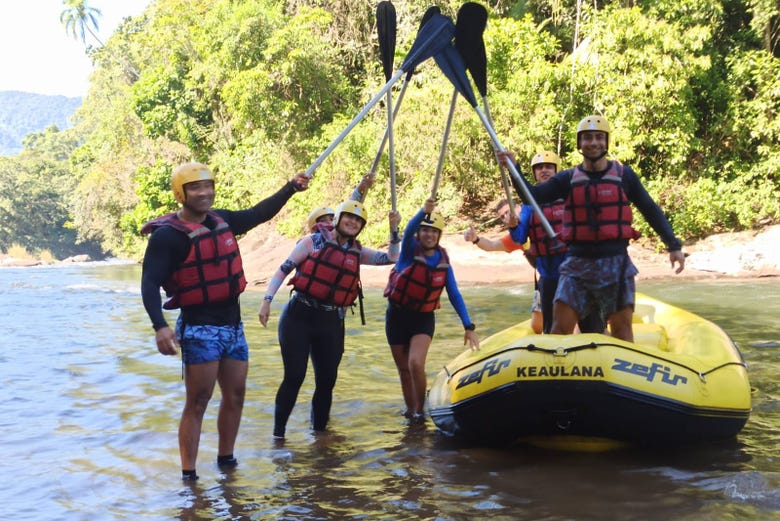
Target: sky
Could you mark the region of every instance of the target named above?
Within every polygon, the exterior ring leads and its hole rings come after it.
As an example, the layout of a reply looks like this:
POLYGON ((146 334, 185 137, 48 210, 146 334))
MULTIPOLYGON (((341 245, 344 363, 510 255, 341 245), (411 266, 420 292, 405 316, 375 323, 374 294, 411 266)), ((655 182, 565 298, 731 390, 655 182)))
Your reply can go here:
MULTIPOLYGON (((73 97, 83 97, 87 94, 92 65, 85 52, 85 44, 66 33, 59 19, 64 7, 63 0, 0 0, 0 91, 19 91, 73 97)), ((87 5, 101 11, 102 15, 97 18, 99 31, 98 35, 103 43, 107 40, 125 16, 138 16, 152 0, 88 0, 87 5)), ((98 45, 92 40, 87 33, 87 44, 98 45)))

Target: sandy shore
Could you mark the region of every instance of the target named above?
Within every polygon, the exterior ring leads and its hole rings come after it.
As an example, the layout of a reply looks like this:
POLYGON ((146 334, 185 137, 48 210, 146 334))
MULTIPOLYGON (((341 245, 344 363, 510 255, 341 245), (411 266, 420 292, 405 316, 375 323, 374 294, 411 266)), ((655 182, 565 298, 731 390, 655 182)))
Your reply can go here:
MULTIPOLYGON (((685 244, 684 251, 687 255, 685 271, 676 276, 669 264, 668 254, 656 252, 636 244, 630 245, 630 254, 639 271, 638 280, 670 278, 691 279, 745 278, 780 277, 780 225, 773 225, 756 232, 741 232, 715 235, 694 244, 685 244)), ((534 282, 534 270, 529 266, 521 252, 485 252, 463 239, 461 233, 450 233, 443 236, 441 243, 447 250, 459 285, 509 285, 534 282)), ((256 228, 239 240, 250 290, 264 290, 268 280, 287 257, 297 239, 286 238, 277 233, 270 222, 256 228)), ((361 277, 365 287, 385 287, 390 266, 362 266, 361 277)), ((46 263, 38 259, 16 259, 0 253, 0 267, 38 266, 46 263)), ((64 263, 88 261, 89 257, 83 256, 58 261, 64 263)), ((491 234, 481 233, 486 237, 501 237, 502 231, 491 234)))
MULTIPOLYGON (((633 261, 639 270, 637 280, 666 278, 699 279, 780 277, 780 225, 765 228, 759 232, 745 232, 717 235, 684 247, 684 251, 688 254, 685 271, 676 276, 669 263, 668 254, 655 252, 637 245, 630 246, 630 253, 633 261)), ((459 285, 506 285, 534 282, 534 271, 527 263, 521 252, 485 252, 468 242, 459 234, 444 234, 441 243, 447 250, 459 285)), ((263 291, 267 282, 292 249, 296 241, 282 237, 271 229, 261 226, 239 241, 250 288, 263 291)), ((365 287, 384 287, 390 267, 362 266, 361 277, 365 287)), ((500 233, 483 235, 498 237, 500 233)))

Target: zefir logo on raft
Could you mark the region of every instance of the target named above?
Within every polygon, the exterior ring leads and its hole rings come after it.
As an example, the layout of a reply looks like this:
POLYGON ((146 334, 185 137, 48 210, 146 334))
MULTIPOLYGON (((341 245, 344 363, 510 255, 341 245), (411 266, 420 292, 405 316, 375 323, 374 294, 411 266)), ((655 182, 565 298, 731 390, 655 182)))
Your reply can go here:
MULTIPOLYGON (((571 367, 555 366, 523 366, 517 368, 516 378, 573 377, 604 378, 604 372, 601 366, 575 366, 571 367)), ((679 383, 687 383, 687 377, 672 374, 670 368, 656 363, 649 366, 634 363, 616 358, 611 369, 642 377, 652 382, 659 375, 661 382, 675 386, 679 383)), ((499 360, 493 359, 486 362, 478 369, 461 377, 458 382, 456 390, 474 383, 481 383, 486 374, 488 378, 497 375, 505 368, 510 366, 510 359, 499 360)))
POLYGON ((497 374, 504 368, 508 367, 510 364, 510 359, 500 360, 493 359, 484 363, 480 369, 465 375, 460 378, 456 387, 458 389, 474 383, 480 383, 486 373, 490 376, 493 376, 497 374))

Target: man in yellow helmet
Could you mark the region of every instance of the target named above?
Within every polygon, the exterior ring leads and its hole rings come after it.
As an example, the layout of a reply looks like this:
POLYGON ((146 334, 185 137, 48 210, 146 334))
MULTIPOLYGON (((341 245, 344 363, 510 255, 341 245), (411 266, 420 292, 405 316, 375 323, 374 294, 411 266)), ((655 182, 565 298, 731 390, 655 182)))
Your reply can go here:
MULTIPOLYGON (((606 117, 593 114, 582 119, 577 126, 576 143, 583 157, 582 163, 572 169, 561 171, 547 181, 533 186, 526 182, 531 194, 539 204, 564 199, 561 238, 568 246, 568 256, 560 267, 560 278, 555 298, 551 332, 555 334, 571 334, 580 318, 595 312, 609 322, 612 335, 623 340, 633 341, 632 319, 635 300, 635 276, 638 272, 627 253, 630 240, 638 238, 638 233, 632 226, 632 204, 640 211, 648 223, 659 235, 667 247, 672 268, 677 264, 676 274, 685 269, 681 243, 676 237, 665 215, 647 192, 636 173, 629 167, 607 157, 611 129, 606 117)), ((503 160, 511 161, 510 155, 504 154, 503 160)))
POLYGON ((186 399, 179 426, 178 436, 183 480, 197 480, 196 465, 202 421, 216 382, 220 386, 222 397, 217 421, 219 433, 217 464, 224 469, 237 465, 233 452, 242 414, 248 365, 248 348, 241 321, 239 297, 246 285, 236 237, 275 216, 293 194, 308 187, 309 178, 299 173, 276 193, 248 209, 238 211, 212 210, 215 194, 215 174, 203 163, 189 162, 179 166, 172 173, 171 184, 175 199, 182 205, 179 210, 150 221, 143 226, 142 233, 150 235, 143 262, 141 289, 144 306, 151 320, 158 350, 164 355, 176 355, 180 347, 183 359, 186 399), (170 327, 163 314, 162 309, 181 309, 174 332, 170 327), (168 299, 162 304, 160 287, 165 289, 168 299))
MULTIPOLYGON (((552 327, 554 301, 559 279, 559 267, 567 256, 566 244, 556 238, 550 238, 544 229, 540 219, 529 205, 523 205, 518 226, 510 230, 511 237, 517 243, 530 242, 529 252, 535 258, 535 267, 539 276, 536 286, 543 321, 542 332, 550 333, 552 327)), ((550 179, 560 170, 561 160, 557 153, 550 151, 540 151, 531 158, 530 167, 536 183, 542 183, 550 179)), ((556 234, 560 235, 564 210, 564 201, 560 199, 555 201, 539 204, 540 208, 556 234)), ((591 314, 587 317, 582 317, 578 322, 580 332, 603 332, 606 326, 597 314, 591 314)))

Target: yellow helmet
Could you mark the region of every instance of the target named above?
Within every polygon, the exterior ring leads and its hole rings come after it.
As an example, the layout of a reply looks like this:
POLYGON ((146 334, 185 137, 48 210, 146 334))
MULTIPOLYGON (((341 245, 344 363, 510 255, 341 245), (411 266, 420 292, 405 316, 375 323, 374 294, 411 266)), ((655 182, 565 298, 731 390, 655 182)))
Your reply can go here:
POLYGON ((334 217, 334 222, 337 227, 342 213, 347 213, 352 214, 358 217, 363 221, 363 225, 365 225, 367 221, 367 216, 364 207, 360 202, 353 200, 349 200, 340 204, 337 208, 334 217))
POLYGON ((312 230, 317 222, 320 218, 328 215, 333 216, 335 215, 335 211, 328 207, 318 207, 311 211, 307 219, 307 226, 309 230, 312 230))
POLYGON ((544 163, 554 164, 556 172, 560 170, 561 163, 561 159, 555 152, 547 151, 542 151, 535 154, 532 158, 531 162, 531 166, 532 172, 534 167, 539 164, 546 164, 544 163))
POLYGON ((190 162, 179 165, 172 173, 171 184, 175 199, 180 203, 184 203, 186 199, 186 195, 184 189, 184 185, 188 183, 204 180, 210 180, 214 181, 215 177, 213 173, 206 165, 196 162, 190 162))
POLYGON ((607 133, 607 145, 609 142, 610 126, 608 121, 605 117, 598 115, 592 115, 584 118, 580 121, 577 127, 577 140, 576 138, 578 149, 580 145, 580 133, 587 131, 601 131, 607 133))
POLYGON ((442 233, 444 229, 444 221, 440 214, 434 212, 430 214, 426 214, 420 224, 421 228, 423 226, 431 227, 437 229, 442 233))

